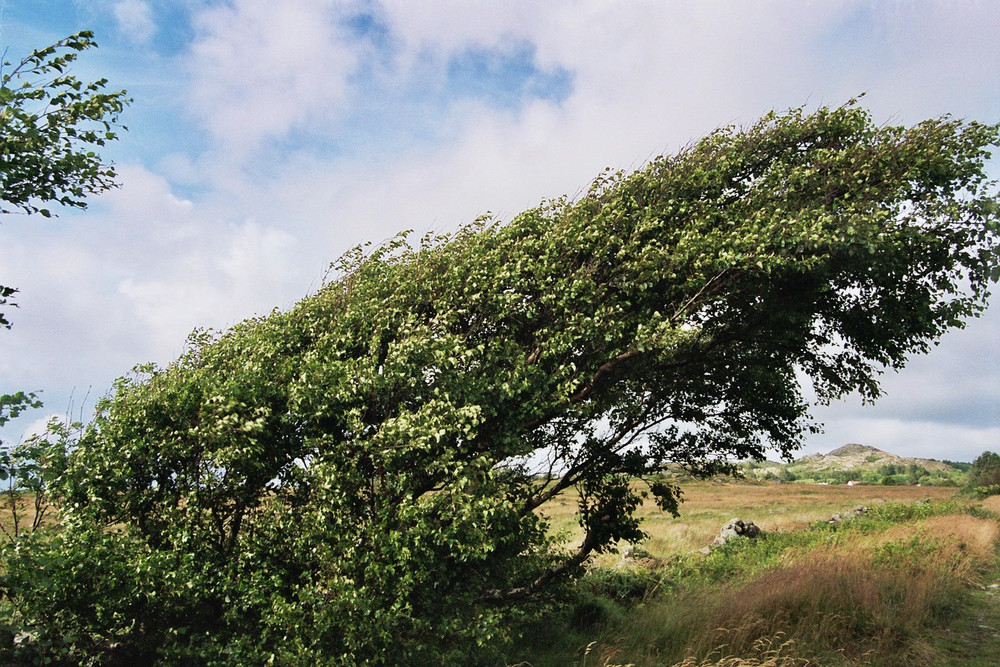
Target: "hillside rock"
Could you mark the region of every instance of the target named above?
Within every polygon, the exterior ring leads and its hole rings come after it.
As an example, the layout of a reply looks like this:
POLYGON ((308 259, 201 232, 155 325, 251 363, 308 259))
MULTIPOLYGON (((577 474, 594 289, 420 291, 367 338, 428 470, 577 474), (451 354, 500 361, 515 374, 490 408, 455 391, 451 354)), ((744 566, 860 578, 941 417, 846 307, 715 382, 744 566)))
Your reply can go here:
MULTIPOLYGON (((913 480, 925 479, 931 484, 949 483, 953 484, 961 482, 961 470, 949 463, 932 459, 901 457, 870 446, 854 443, 850 443, 825 454, 818 453, 806 455, 785 464, 768 461, 752 463, 748 466, 748 474, 755 478, 782 481, 802 480, 844 482, 848 476, 855 480, 865 479, 868 483, 879 483, 889 476, 910 475, 913 480)), ((897 478, 891 483, 901 483, 897 478)))
POLYGON ((891 464, 902 466, 916 465, 921 466, 930 471, 936 471, 946 473, 951 470, 951 466, 943 462, 929 459, 902 457, 886 452, 877 448, 855 443, 851 443, 833 450, 826 455, 818 454, 807 455, 796 460, 793 465, 797 467, 801 465, 803 470, 816 469, 828 469, 832 468, 846 470, 891 464))

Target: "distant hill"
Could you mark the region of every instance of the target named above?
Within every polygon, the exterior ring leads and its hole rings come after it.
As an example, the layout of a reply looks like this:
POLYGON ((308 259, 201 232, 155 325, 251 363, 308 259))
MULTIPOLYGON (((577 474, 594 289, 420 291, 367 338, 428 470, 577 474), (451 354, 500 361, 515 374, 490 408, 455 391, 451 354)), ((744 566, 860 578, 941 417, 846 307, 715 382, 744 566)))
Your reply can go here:
POLYGON ((747 477, 765 480, 797 481, 819 483, 855 483, 901 485, 911 484, 960 486, 964 484, 968 465, 931 459, 902 457, 863 444, 847 444, 826 454, 813 454, 804 456, 789 463, 781 463, 772 461, 748 462, 742 464, 747 477))

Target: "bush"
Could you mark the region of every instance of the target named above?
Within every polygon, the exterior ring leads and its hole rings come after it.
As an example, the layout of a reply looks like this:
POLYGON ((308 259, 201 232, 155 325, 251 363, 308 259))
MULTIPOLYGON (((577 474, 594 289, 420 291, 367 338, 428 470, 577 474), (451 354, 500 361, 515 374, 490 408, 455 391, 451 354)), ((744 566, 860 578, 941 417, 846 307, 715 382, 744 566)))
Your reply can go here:
POLYGON ((590 571, 578 581, 578 585, 580 589, 593 595, 612 599, 619 603, 634 602, 640 601, 660 586, 661 578, 658 573, 642 568, 597 568, 590 571))

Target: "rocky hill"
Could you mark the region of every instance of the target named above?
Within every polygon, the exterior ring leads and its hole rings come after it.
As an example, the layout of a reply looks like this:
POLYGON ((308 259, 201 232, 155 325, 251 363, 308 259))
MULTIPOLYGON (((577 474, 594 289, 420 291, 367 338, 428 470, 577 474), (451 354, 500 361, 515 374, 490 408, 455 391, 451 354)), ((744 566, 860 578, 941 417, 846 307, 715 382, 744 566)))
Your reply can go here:
POLYGON ((826 454, 813 454, 804 456, 789 463, 780 463, 769 461, 744 463, 744 469, 748 477, 773 480, 838 483, 856 482, 876 484, 962 485, 969 465, 922 458, 901 457, 870 446, 858 444, 847 444, 826 454))

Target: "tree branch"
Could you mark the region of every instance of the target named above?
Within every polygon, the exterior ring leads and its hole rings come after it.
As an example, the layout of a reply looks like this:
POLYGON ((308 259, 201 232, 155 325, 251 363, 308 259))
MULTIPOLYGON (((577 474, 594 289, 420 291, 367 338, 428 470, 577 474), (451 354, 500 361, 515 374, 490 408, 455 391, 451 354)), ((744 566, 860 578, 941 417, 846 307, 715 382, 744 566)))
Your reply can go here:
POLYGON ((495 589, 487 591, 482 598, 485 602, 497 604, 522 599, 539 591, 551 580, 570 569, 578 566, 584 562, 598 545, 597 532, 592 529, 587 532, 583 542, 575 553, 569 558, 545 570, 529 584, 504 591, 495 589))

